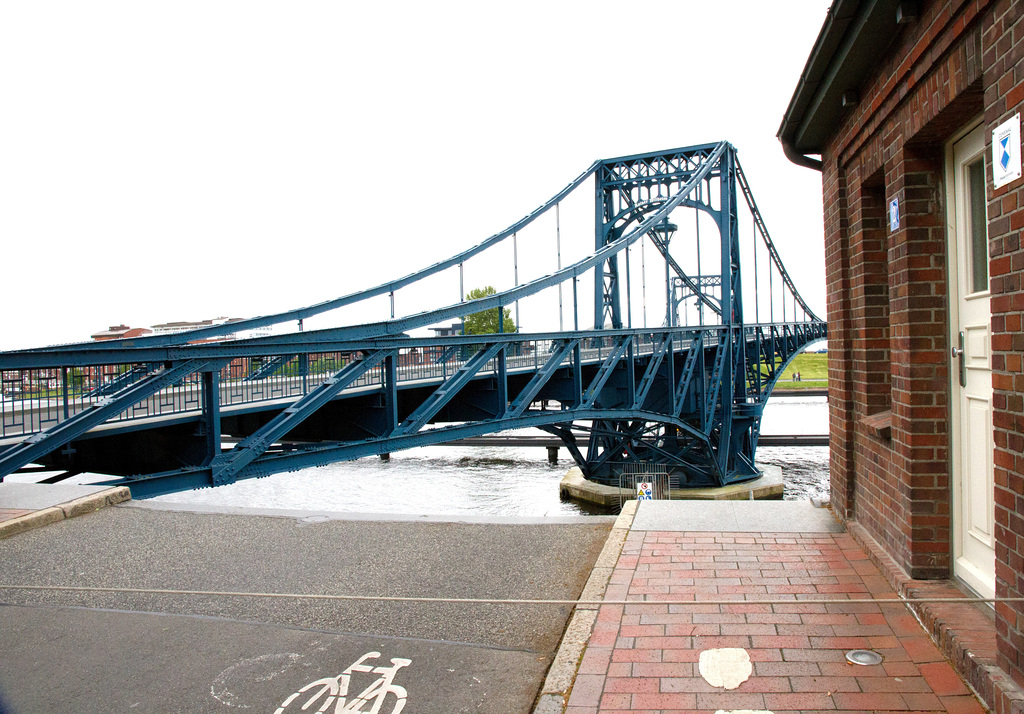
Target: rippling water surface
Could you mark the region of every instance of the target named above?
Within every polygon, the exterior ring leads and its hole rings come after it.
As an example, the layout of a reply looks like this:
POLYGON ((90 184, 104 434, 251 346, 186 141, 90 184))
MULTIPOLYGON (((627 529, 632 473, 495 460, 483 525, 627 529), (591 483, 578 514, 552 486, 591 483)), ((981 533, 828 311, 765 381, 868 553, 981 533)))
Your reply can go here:
MULTIPOLYGON (((229 486, 167 495, 153 500, 179 503, 346 512, 435 515, 522 516, 536 517, 590 513, 589 509, 572 501, 560 501, 558 483, 572 463, 565 449, 559 449, 559 463, 550 465, 545 448, 459 447, 434 446, 397 452, 386 462, 374 457, 239 482, 229 486)), ((787 499, 804 499, 828 494, 828 447, 763 447, 758 450, 758 462, 782 467, 787 499)), ((775 397, 766 408, 762 431, 767 434, 822 434, 827 432, 827 405, 824 397, 775 397)))

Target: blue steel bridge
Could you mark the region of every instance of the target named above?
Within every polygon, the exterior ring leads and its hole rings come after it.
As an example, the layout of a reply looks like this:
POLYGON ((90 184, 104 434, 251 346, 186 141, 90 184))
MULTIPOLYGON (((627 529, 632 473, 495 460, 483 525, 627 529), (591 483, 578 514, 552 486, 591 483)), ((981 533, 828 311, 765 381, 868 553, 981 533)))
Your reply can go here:
POLYGON ((790 360, 811 342, 826 338, 826 326, 804 302, 780 259, 731 144, 719 143, 598 161, 522 220, 466 250, 400 279, 307 307, 188 332, 0 353, 0 475, 45 470, 51 483, 85 472, 110 474, 108 483, 128 485, 136 497, 209 486, 524 427, 536 427, 559 437, 587 477, 613 484, 627 464, 643 464, 669 473, 673 487, 724 485, 757 477, 755 458, 763 407, 790 360), (513 316, 519 329, 508 333, 501 318, 494 334, 420 336, 435 327, 478 313, 513 316), (479 299, 467 300, 466 266, 488 256, 505 271, 501 288, 479 299), (570 260, 562 206, 585 206, 584 244, 570 260), (548 251, 556 264, 529 277, 520 274, 527 257, 548 251), (303 330, 305 321, 339 311, 358 317, 327 327, 303 330), (531 307, 538 330, 519 323, 520 305, 531 307), (235 340, 245 331, 270 327, 271 335, 235 340), (384 302, 383 319, 364 320, 384 302), (528 234, 535 246, 521 251, 528 234), (410 313, 395 307, 414 304, 410 313))

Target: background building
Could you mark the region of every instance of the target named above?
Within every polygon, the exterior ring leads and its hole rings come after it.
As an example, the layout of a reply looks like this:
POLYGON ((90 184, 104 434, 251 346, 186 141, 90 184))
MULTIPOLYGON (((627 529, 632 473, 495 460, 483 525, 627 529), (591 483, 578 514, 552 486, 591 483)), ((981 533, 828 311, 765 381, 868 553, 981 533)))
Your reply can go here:
POLYGON ((126 325, 119 325, 111 326, 106 330, 92 334, 91 337, 94 341, 102 341, 118 339, 127 339, 152 334, 153 331, 147 328, 132 328, 126 325))

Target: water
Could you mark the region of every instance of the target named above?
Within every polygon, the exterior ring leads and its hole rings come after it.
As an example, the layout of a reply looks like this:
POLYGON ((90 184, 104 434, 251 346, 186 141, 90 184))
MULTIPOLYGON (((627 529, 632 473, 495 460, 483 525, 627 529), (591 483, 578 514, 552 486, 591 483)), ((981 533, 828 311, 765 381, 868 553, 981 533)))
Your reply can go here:
MULTIPOLYGON (((594 512, 584 505, 560 500, 558 484, 572 463, 565 449, 560 449, 557 465, 547 463, 547 449, 523 447, 459 447, 435 446, 397 452, 386 462, 374 457, 239 482, 229 486, 165 495, 152 500, 188 504, 365 513, 472 516, 526 516, 533 517, 579 515, 594 512)), ((828 496, 828 447, 763 447, 758 450, 758 462, 782 467, 786 500, 802 500, 812 496, 828 496)), ((767 405, 762 430, 766 434, 827 434, 827 405, 824 397, 776 397, 767 405)))

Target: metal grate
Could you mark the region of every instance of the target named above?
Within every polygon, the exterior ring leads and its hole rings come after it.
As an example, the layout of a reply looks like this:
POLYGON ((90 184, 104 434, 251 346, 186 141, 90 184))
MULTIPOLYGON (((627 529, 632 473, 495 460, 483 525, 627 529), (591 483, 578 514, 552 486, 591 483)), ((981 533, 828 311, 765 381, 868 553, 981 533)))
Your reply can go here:
POLYGON ((651 491, 652 499, 657 500, 670 500, 671 494, 669 476, 664 465, 632 462, 623 464, 618 476, 619 492, 619 504, 620 510, 624 500, 630 500, 636 497, 638 483, 650 483, 652 487, 651 491))

